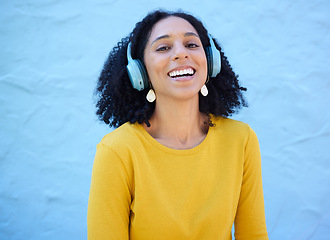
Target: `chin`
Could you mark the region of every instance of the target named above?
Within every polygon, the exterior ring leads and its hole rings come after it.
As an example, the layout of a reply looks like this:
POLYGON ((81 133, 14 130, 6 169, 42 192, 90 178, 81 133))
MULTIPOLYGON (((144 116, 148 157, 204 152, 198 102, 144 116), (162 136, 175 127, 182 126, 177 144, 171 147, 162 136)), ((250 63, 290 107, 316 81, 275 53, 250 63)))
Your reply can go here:
POLYGON ((199 88, 198 90, 192 91, 191 90, 187 91, 179 91, 175 94, 175 98, 183 100, 195 99, 196 97, 198 100, 199 94, 199 88))

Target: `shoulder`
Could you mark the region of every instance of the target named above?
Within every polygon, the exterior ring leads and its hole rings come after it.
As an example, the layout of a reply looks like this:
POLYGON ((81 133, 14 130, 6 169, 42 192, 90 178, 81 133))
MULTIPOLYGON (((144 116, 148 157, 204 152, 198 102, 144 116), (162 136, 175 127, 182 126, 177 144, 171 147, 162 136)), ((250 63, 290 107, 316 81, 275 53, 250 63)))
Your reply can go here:
POLYGON ((215 129, 223 131, 227 131, 233 133, 245 134, 249 134, 252 129, 248 124, 241 121, 236 120, 224 117, 213 117, 212 119, 215 129))
POLYGON ((104 136, 100 142, 99 145, 103 145, 110 148, 115 151, 117 151, 126 146, 130 146, 135 145, 136 141, 141 141, 141 134, 140 128, 136 125, 138 124, 132 124, 128 122, 127 122, 104 136))
POLYGON ((212 120, 215 126, 214 127, 214 131, 221 135, 227 139, 239 139, 243 141, 243 142, 247 142, 251 137, 256 139, 256 135, 254 131, 248 124, 241 121, 223 117, 213 117, 212 120))
POLYGON ((104 136, 97 146, 96 155, 94 163, 100 164, 105 168, 104 166, 112 167, 117 166, 125 166, 126 170, 129 174, 132 174, 133 164, 131 160, 132 154, 139 152, 141 144, 143 141, 143 137, 139 125, 135 124, 126 123, 109 133, 104 136))

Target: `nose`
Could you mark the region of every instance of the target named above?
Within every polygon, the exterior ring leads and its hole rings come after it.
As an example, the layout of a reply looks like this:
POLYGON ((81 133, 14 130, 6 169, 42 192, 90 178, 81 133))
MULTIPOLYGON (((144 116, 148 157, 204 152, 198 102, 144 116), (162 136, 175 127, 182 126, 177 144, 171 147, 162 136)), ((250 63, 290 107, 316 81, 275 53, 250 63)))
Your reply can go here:
POLYGON ((186 46, 180 45, 179 46, 175 46, 174 49, 174 53, 172 58, 173 62, 175 60, 184 59, 188 58, 188 54, 189 55, 186 48, 184 47, 186 46))

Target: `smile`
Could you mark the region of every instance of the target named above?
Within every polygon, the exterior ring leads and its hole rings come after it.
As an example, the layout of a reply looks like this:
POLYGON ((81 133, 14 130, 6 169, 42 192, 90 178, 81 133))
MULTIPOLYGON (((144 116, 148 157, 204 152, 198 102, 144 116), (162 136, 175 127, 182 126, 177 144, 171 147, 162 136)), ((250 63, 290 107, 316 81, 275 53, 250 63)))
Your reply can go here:
POLYGON ((171 78, 175 78, 189 76, 193 76, 195 72, 195 70, 193 68, 189 67, 182 69, 175 69, 169 72, 168 74, 171 78))

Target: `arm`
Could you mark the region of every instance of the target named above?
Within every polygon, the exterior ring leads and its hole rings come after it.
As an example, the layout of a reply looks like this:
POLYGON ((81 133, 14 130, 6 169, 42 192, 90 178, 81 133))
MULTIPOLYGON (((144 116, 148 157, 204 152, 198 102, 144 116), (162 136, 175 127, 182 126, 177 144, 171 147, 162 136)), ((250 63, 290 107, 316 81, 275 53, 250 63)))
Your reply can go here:
POLYGON ((235 239, 240 240, 268 240, 268 236, 266 228, 264 208, 264 204, 262 184, 261 165, 261 161, 259 145, 257 137, 254 131, 250 129, 249 137, 246 144, 244 158, 243 179, 242 181, 241 192, 236 215, 235 220, 235 239))
POLYGON ((131 199, 130 189, 130 179, 126 167, 117 154, 112 149, 102 144, 98 144, 93 167, 91 184, 88 207, 87 225, 88 225, 88 240, 119 239, 129 239, 129 219, 131 199))

